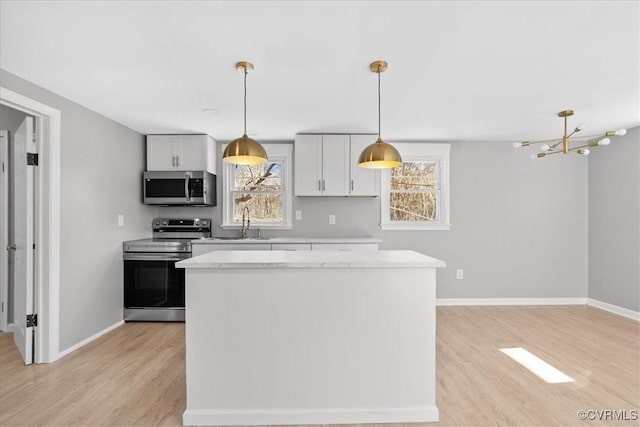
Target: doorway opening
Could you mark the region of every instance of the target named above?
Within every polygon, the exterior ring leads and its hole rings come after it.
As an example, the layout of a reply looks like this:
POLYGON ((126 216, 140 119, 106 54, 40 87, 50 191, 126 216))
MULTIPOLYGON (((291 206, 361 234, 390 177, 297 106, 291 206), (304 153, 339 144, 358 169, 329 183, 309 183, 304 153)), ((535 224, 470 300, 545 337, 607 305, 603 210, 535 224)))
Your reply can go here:
MULTIPOLYGON (((25 270, 33 277, 24 278, 24 283, 33 283, 32 295, 24 295, 25 301, 32 300, 31 313, 25 313, 25 318, 17 314, 14 305, 14 335, 17 327, 23 328, 32 334, 25 335, 24 340, 32 338, 33 354, 33 363, 49 363, 59 358, 59 335, 60 203, 60 130, 61 118, 60 111, 47 105, 0 86, 0 105, 25 113, 33 124, 25 124, 25 129, 38 129, 32 138, 29 132, 24 133, 26 152, 20 153, 20 159, 24 153, 25 168, 28 161, 37 163, 25 176, 25 181, 32 180, 33 190, 32 207, 28 207, 26 217, 21 220, 34 224, 30 227, 34 236, 26 239, 31 246, 23 249, 30 253, 32 266, 25 270), (35 325, 28 324, 26 316, 34 314, 38 317, 30 317, 30 322, 36 321, 35 325), (29 219, 29 209, 33 218, 29 219), (27 155, 28 152, 37 156, 27 155)), ((3 263, 2 272, 8 270, 3 263)), ((0 258, 0 262, 4 262, 4 258, 0 258)))

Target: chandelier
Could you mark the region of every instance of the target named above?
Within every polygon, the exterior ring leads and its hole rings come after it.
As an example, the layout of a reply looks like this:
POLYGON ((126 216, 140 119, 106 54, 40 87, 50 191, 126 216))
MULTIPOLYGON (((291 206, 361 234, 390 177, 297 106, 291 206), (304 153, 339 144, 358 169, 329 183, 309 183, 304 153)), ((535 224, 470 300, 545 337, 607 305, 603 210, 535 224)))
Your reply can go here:
POLYGON ((596 147, 609 145, 612 140, 608 137, 617 136, 622 136, 626 134, 627 129, 621 129, 614 131, 608 131, 603 134, 596 134, 580 136, 574 136, 586 127, 583 125, 579 125, 570 133, 568 133, 567 118, 574 114, 574 110, 565 110, 558 113, 558 116, 564 118, 564 134, 561 138, 546 140, 517 142, 513 144, 513 148, 519 148, 535 144, 539 144, 540 153, 531 154, 531 159, 541 158, 553 154, 574 152, 578 154, 586 156, 590 154, 590 149, 596 147), (591 141, 583 141, 580 145, 572 146, 571 141, 581 139, 591 139, 591 141))

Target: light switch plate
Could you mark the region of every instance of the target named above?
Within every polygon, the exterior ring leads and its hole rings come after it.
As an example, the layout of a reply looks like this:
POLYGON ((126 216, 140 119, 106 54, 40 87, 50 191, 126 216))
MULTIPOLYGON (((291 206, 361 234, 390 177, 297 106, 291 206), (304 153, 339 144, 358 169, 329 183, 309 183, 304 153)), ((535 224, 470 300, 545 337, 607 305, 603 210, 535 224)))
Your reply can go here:
POLYGON ((336 216, 332 214, 330 215, 329 216, 329 224, 331 225, 335 225, 336 223, 336 216))
POLYGON ((122 227, 123 225, 124 227, 124 215, 120 214, 118 214, 117 218, 118 222, 118 226, 122 227))
POLYGON ((302 211, 300 210, 296 210, 295 213, 295 219, 298 220, 302 220, 302 211))
POLYGON ((462 280, 464 276, 464 272, 463 269, 457 269, 456 272, 456 279, 461 280, 462 280))

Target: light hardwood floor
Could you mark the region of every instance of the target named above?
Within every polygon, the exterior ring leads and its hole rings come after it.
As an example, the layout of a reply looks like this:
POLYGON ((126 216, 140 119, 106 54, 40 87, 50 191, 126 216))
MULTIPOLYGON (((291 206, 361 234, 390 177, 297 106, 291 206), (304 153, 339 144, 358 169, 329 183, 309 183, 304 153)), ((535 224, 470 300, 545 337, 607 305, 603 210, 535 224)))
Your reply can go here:
MULTIPOLYGON (((441 421, 426 426, 508 425, 519 426, 586 425, 640 425, 638 421, 578 420, 578 410, 626 410, 627 418, 640 409, 640 323, 593 308, 581 306, 520 306, 516 307, 437 307, 437 400, 441 421), (573 378, 573 383, 547 384, 499 351, 506 347, 523 347, 573 378)), ((179 323, 128 323, 53 364, 23 367, 9 333, 0 334, 0 426, 174 426, 181 425, 181 415, 185 408, 184 325, 179 323)))

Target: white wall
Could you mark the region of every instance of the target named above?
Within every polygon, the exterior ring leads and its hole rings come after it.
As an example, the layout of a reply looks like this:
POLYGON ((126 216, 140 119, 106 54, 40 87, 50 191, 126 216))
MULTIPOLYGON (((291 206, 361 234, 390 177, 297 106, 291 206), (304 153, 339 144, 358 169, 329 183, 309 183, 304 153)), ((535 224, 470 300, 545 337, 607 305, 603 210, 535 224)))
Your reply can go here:
POLYGON ((4 70, 0 70, 0 85, 6 88, 61 110, 61 197, 60 340, 59 346, 62 351, 122 320, 123 300, 122 241, 148 236, 153 209, 141 203, 141 173, 145 166, 144 136, 49 91, 24 80, 4 70), (125 214, 125 227, 117 227, 117 214, 125 214))
MULTIPOLYGON (((509 143, 486 142, 452 142, 451 147, 451 216, 452 226, 450 231, 381 231, 378 226, 380 219, 380 198, 328 198, 298 197, 293 199, 293 210, 303 210, 303 221, 294 221, 294 230, 262 231, 265 236, 373 236, 384 239, 381 249, 411 249, 445 260, 448 268, 438 269, 437 297, 442 298, 505 298, 586 297, 588 278, 588 222, 587 158, 579 156, 555 156, 531 161, 527 149, 514 150, 509 143), (464 280, 455 280, 455 271, 458 267, 464 269, 464 280), (336 214, 336 225, 328 225, 328 214, 336 214)), ((221 208, 191 208, 159 207, 158 215, 179 215, 211 217, 217 225, 221 223, 221 208)), ((213 232, 219 235, 237 235, 238 231, 218 229, 213 232)))
POLYGON ((609 146, 594 150, 589 159, 589 297, 601 301, 635 311, 640 311, 640 128, 636 127, 628 131, 627 136, 614 138, 609 146))

